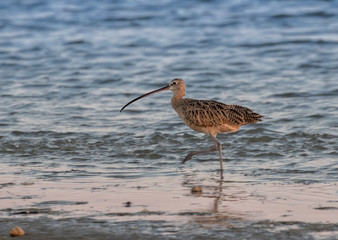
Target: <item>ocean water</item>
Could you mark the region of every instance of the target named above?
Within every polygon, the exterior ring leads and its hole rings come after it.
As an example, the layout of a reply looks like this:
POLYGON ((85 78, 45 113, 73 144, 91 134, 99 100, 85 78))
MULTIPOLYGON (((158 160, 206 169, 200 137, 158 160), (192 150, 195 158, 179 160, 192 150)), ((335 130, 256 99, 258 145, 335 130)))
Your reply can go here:
POLYGON ((181 1, 175 0, 153 1, 85 1, 1 0, 0 5, 0 238, 7 236, 12 226, 21 226, 27 234, 26 239, 147 239, 337 239, 338 227, 338 1, 235 1, 181 1), (134 103, 121 113, 120 108, 135 97, 163 86, 176 76, 184 79, 187 85, 187 97, 199 99, 211 99, 230 104, 239 104, 250 108, 264 116, 262 122, 242 127, 239 132, 217 135, 223 146, 224 180, 220 180, 218 152, 196 156, 184 165, 179 164, 189 151, 212 146, 211 139, 188 128, 179 118, 170 105, 171 92, 167 91, 150 96, 134 103), (191 189, 196 186, 202 186, 202 193, 192 193, 191 189))

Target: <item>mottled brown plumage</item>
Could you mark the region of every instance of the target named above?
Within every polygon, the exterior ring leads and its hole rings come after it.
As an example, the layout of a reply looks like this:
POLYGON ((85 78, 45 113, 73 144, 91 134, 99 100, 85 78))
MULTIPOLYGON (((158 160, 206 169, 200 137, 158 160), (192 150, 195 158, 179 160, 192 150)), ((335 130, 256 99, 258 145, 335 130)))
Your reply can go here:
POLYGON ((209 128, 214 128, 215 133, 238 131, 240 126, 250 124, 259 121, 262 116, 254 112, 249 108, 238 105, 229 105, 221 103, 216 101, 208 100, 198 100, 187 98, 183 98, 178 100, 173 103, 173 107, 186 124, 195 130, 194 128, 200 128, 198 129, 209 128))
POLYGON ((215 146, 206 150, 190 152, 182 162, 183 164, 190 159, 194 155, 217 150, 219 151, 220 159, 221 177, 223 172, 222 159, 222 152, 221 145, 216 138, 216 134, 224 132, 234 132, 239 130, 241 126, 261 121, 262 115, 254 112, 249 108, 238 105, 229 105, 215 101, 209 100, 197 100, 188 98, 184 98, 186 86, 184 81, 178 78, 172 80, 168 86, 156 90, 143 95, 131 101, 124 106, 121 111, 131 103, 139 99, 157 92, 168 90, 173 91, 173 96, 171 102, 172 106, 184 122, 191 128, 196 131, 202 132, 211 136, 214 142, 215 146))

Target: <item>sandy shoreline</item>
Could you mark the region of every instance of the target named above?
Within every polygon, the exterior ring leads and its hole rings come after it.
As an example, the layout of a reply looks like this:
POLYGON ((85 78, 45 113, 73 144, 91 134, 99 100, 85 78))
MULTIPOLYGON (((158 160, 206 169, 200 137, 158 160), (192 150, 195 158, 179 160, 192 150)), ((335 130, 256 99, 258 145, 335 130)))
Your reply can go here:
MULTIPOLYGON (((62 239, 64 232, 73 229, 81 232, 82 236, 96 236, 102 232, 108 232, 106 237, 119 234, 110 228, 116 226, 124 228, 135 227, 134 234, 142 234, 146 233, 150 236, 159 236, 162 228, 170 228, 174 236, 181 234, 184 229, 197 225, 202 229, 221 228, 220 236, 244 226, 265 232, 264 228, 281 229, 288 231, 295 229, 308 229, 307 234, 311 234, 313 226, 320 226, 329 238, 338 234, 338 202, 335 197, 336 191, 336 183, 316 183, 308 185, 300 184, 280 184, 276 182, 263 183, 254 181, 248 178, 236 179, 220 182, 218 178, 199 177, 198 181, 193 175, 182 177, 166 177, 146 178, 141 182, 130 180, 123 181, 112 179, 109 184, 106 179, 96 177, 90 182, 72 179, 59 181, 46 181, 42 180, 26 181, 12 179, 6 183, 2 183, 0 191, 1 197, 1 232, 0 236, 6 236, 11 228, 18 225, 26 229, 27 234, 34 239, 42 238, 44 233, 53 232, 55 239, 62 239), (191 193, 192 186, 202 186, 202 193, 191 193)), ((121 232, 127 239, 131 231, 121 232)), ((67 233, 75 239, 76 233, 67 233)))

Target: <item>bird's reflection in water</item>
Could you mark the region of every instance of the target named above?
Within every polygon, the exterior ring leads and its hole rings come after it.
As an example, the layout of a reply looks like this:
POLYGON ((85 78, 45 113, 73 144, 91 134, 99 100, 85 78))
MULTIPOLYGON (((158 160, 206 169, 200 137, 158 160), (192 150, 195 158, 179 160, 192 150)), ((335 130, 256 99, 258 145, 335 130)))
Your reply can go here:
POLYGON ((245 214, 242 214, 237 212, 233 212, 225 206, 226 207, 222 207, 222 203, 223 204, 230 201, 226 199, 235 199, 235 196, 231 195, 227 196, 225 189, 227 188, 226 184, 232 182, 230 181, 224 180, 223 176, 219 175, 215 178, 201 178, 198 180, 197 174, 192 174, 190 173, 185 175, 182 185, 191 189, 195 186, 202 186, 202 192, 192 193, 195 197, 209 198, 213 199, 211 207, 199 212, 199 214, 193 214, 192 217, 194 222, 201 224, 218 224, 228 228, 232 227, 232 220, 240 220, 245 218, 245 214))

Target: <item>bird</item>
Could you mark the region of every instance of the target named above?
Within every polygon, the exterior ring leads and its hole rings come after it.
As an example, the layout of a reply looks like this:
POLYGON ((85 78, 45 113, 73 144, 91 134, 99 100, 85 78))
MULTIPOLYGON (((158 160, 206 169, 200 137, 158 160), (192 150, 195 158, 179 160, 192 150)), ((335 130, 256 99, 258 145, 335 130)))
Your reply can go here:
POLYGON ((194 155, 206 153, 213 151, 218 151, 220 164, 221 178, 223 178, 223 169, 222 146, 220 142, 216 139, 217 134, 227 132, 234 132, 239 131, 241 126, 251 124, 260 121, 263 115, 254 112, 249 108, 238 105, 226 104, 212 100, 198 100, 184 97, 186 93, 186 85, 184 80, 180 78, 176 78, 170 81, 169 85, 147 93, 134 99, 121 108, 120 112, 122 112, 127 106, 136 101, 152 94, 167 90, 171 90, 173 94, 171 101, 171 105, 178 115, 185 123, 188 126, 192 129, 210 136, 213 140, 214 146, 208 149, 196 151, 192 151, 183 159, 181 163, 184 163, 191 159, 194 155))

